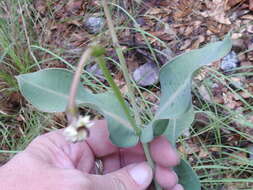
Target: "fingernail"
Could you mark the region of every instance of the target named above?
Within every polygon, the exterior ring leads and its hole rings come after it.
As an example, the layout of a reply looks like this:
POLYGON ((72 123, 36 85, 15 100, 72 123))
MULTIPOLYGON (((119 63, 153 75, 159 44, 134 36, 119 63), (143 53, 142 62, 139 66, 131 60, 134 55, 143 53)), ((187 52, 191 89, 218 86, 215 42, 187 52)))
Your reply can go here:
POLYGON ((138 184, 142 186, 145 185, 149 185, 152 179, 152 170, 148 165, 148 164, 144 162, 145 163, 138 164, 131 168, 129 172, 134 181, 138 184))

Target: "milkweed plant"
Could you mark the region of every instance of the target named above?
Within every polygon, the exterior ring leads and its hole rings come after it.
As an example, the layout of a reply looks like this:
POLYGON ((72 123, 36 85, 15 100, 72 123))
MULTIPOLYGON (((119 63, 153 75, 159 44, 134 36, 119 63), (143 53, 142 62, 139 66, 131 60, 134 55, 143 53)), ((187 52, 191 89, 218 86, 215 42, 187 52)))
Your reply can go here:
MULTIPOLYGON (((77 67, 73 73, 71 70, 56 68, 45 69, 32 73, 26 74, 22 74, 16 77, 22 94, 33 106, 42 111, 51 113, 56 112, 65 112, 68 120, 68 125, 63 133, 69 141, 75 142, 85 140, 89 134, 89 128, 94 125, 88 116, 81 116, 78 111, 78 106, 84 106, 97 111, 102 114, 107 121, 111 142, 119 147, 130 147, 135 146, 138 142, 142 144, 149 164, 152 168, 154 165, 149 152, 149 143, 155 138, 162 135, 166 137, 175 146, 177 139, 182 135, 185 130, 190 128, 194 118, 194 111, 192 103, 191 88, 192 78, 195 71, 202 67, 220 59, 230 52, 232 44, 229 34, 222 41, 218 41, 207 45, 203 48, 190 51, 176 57, 168 63, 162 66, 159 74, 161 89, 160 104, 153 118, 147 124, 142 121, 138 110, 132 82, 126 66, 126 62, 120 45, 119 44, 108 7, 108 3, 104 0, 103 4, 108 26, 116 52, 118 56, 125 80, 128 88, 129 96, 129 104, 124 98, 114 80, 106 64, 105 57, 106 49, 98 45, 90 45, 83 54, 77 67), (92 57, 96 60, 106 79, 110 87, 107 92, 95 94, 86 88, 81 84, 80 79, 84 66, 92 57)), ((197 175, 186 160, 181 159, 181 163, 174 169, 179 177, 179 183, 183 185, 185 190, 201 190, 200 183, 197 175)), ((156 190, 161 190, 160 186, 154 181, 156 190)))

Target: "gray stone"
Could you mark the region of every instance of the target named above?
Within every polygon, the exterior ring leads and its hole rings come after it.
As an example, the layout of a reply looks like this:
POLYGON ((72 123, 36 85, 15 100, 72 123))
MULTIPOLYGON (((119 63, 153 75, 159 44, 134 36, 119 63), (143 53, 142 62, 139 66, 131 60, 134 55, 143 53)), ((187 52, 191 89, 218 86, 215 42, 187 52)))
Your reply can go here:
POLYGON ((175 57, 175 53, 169 48, 165 48, 167 49, 164 49, 161 51, 160 58, 162 62, 161 64, 165 64, 169 62, 175 57))
POLYGON ((222 59, 220 66, 221 69, 226 72, 228 71, 232 71, 230 70, 234 69, 239 66, 239 60, 235 52, 233 51, 232 51, 222 59))
POLYGON ((84 23, 84 26, 87 31, 92 34, 96 34, 101 32, 103 27, 104 27, 105 21, 105 19, 101 17, 90 17, 86 19, 84 23))
POLYGON ((91 66, 87 66, 86 70, 88 70, 86 71, 92 74, 100 79, 105 80, 103 73, 98 64, 94 64, 91 66))
POLYGON ((252 161, 253 161, 253 145, 249 145, 247 148, 247 149, 249 152, 249 160, 252 161))
POLYGON ((145 87, 145 86, 149 86, 157 84, 159 80, 159 69, 156 64, 152 62, 148 62, 136 69, 133 74, 133 78, 137 83, 139 85, 145 87))

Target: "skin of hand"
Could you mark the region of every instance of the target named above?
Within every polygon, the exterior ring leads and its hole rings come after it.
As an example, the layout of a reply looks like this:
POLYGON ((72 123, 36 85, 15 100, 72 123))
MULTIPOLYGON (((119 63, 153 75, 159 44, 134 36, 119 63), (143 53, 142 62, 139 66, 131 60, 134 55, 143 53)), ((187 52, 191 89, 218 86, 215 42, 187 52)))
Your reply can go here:
MULTIPOLYGON (((0 168, 0 189, 7 190, 56 190, 54 189, 66 190, 143 190, 147 189, 151 182, 153 177, 152 170, 145 161, 145 156, 140 144, 130 148, 119 148, 112 144, 109 139, 109 134, 104 120, 95 121, 95 126, 91 128, 90 136, 86 141, 74 144, 66 141, 62 134, 63 130, 58 130, 38 137, 22 152, 13 157, 9 162, 0 168), (103 161, 103 175, 95 175, 94 165, 96 157, 103 161)), ((150 143, 150 147, 152 158, 156 162, 155 175, 157 182, 166 190, 183 190, 182 186, 178 184, 178 178, 175 172, 170 168, 178 164, 180 160, 176 152, 164 137, 159 137, 150 143)))

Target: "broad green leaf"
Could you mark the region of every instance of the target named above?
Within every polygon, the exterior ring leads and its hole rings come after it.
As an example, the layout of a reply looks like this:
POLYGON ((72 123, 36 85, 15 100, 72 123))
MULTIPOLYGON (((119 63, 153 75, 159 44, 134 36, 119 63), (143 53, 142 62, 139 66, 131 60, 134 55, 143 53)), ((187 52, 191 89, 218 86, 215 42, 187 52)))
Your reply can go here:
POLYGON ((233 44, 228 36, 222 41, 212 43, 208 45, 203 48, 191 51, 187 53, 181 55, 177 57, 167 64, 162 67, 160 73, 161 91, 160 106, 156 114, 155 119, 169 119, 176 118, 182 114, 187 110, 192 98, 191 95, 191 79, 194 72, 198 69, 203 66, 211 63, 220 59, 229 53, 233 44))
POLYGON ((142 129, 141 137, 140 138, 141 142, 146 143, 150 142, 153 138, 157 136, 161 136, 166 130, 169 123, 169 120, 167 119, 163 120, 157 120, 153 125, 154 126, 155 126, 154 130, 152 127, 152 123, 146 126, 142 129))
POLYGON ((179 178, 179 184, 181 184, 184 188, 184 190, 201 190, 201 185, 198 177, 191 167, 186 161, 182 159, 180 165, 179 165, 176 167, 174 169, 177 174, 179 178))
POLYGON ((183 114, 177 119, 171 119, 169 122, 169 124, 164 134, 174 146, 179 136, 181 136, 185 130, 190 128, 192 123, 194 120, 194 115, 195 117, 194 111, 192 105, 191 106, 191 107, 187 112, 183 114))
MULTIPOLYGON (((147 126, 147 128, 141 138, 142 142, 148 142, 152 140, 156 129, 160 129, 159 121, 164 120, 175 120, 169 122, 169 127, 178 126, 177 122, 183 118, 183 114, 188 111, 189 107, 192 103, 191 88, 191 83, 192 77, 195 71, 201 67, 205 65, 209 64, 220 59, 229 53, 230 49, 231 51, 232 44, 229 34, 223 41, 212 43, 208 45, 203 48, 191 51, 187 53, 181 55, 177 57, 161 68, 160 74, 161 92, 160 105, 158 110, 152 123, 147 126), (153 133, 149 131, 154 129, 153 133)), ((190 127, 190 123, 184 124, 184 128, 190 127)), ((173 134, 173 142, 174 138, 179 136, 179 134, 173 134)), ((173 131, 176 133, 178 132, 181 134, 182 130, 173 131)))
MULTIPOLYGON (((66 108, 68 100, 70 86, 72 81, 73 73, 65 69, 47 69, 32 73, 20 75, 16 77, 22 94, 33 106, 42 111, 47 112, 64 112, 66 108)), ((96 110, 102 113, 106 117, 108 124, 110 132, 110 137, 113 143, 121 147, 128 147, 133 146, 138 143, 138 138, 135 133, 125 115, 120 105, 112 92, 110 92, 99 94, 94 94, 87 90, 79 83, 76 99, 77 104, 86 106, 96 110)))
POLYGON ((153 131, 154 131, 154 136, 159 136, 163 134, 166 130, 167 127, 169 123, 169 120, 165 119, 166 120, 159 120, 155 121, 154 125, 155 127, 153 131))

